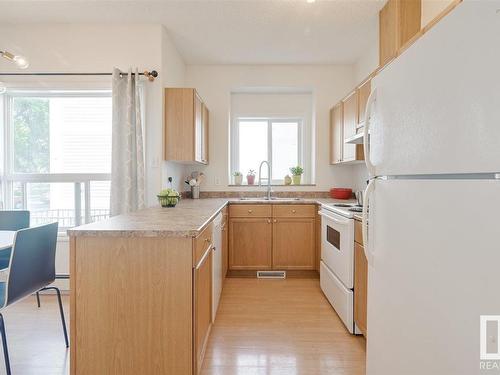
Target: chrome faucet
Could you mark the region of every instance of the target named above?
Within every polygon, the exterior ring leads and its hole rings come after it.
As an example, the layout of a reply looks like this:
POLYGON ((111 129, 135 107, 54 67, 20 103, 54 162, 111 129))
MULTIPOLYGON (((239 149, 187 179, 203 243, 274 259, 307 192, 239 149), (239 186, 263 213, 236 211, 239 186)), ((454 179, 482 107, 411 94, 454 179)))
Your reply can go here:
POLYGON ((271 169, 270 165, 268 161, 263 161, 260 163, 259 170, 259 187, 263 186, 262 185, 262 183, 261 170, 264 163, 267 164, 268 175, 267 180, 267 193, 266 198, 269 200, 271 200, 271 192, 272 194, 271 185, 271 169))

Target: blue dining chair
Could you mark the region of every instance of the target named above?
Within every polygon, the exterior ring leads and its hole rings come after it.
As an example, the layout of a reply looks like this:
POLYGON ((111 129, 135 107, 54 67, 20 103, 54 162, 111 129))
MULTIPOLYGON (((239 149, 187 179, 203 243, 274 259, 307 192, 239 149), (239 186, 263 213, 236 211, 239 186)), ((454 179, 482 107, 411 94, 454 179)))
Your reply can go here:
POLYGON ((0 330, 7 375, 11 375, 10 365, 4 319, 2 313, 4 309, 16 302, 38 291, 51 289, 56 290, 66 346, 68 349, 69 343, 60 290, 56 287, 48 286, 55 281, 55 260, 58 223, 53 223, 45 225, 18 230, 15 236, 6 282, 0 282, 0 330))
MULTIPOLYGON (((28 228, 30 225, 30 212, 28 211, 15 210, 9 211, 0 211, 0 231, 16 231, 22 229, 28 228)), ((11 249, 5 249, 0 252, 0 270, 8 267, 10 261, 11 249)))

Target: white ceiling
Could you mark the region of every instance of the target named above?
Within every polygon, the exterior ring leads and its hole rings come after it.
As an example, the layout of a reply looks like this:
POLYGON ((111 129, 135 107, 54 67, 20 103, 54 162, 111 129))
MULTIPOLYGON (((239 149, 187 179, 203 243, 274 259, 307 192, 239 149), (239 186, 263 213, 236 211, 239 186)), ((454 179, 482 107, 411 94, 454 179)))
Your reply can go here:
POLYGON ((354 64, 368 46, 376 41, 378 11, 383 7, 384 0, 318 0, 310 5, 304 0, 206 0, 202 1, 180 0, 158 1, 138 0, 134 1, 72 0, 61 1, 27 0, 0 0, 0 23, 161 23, 166 27, 187 64, 354 64))

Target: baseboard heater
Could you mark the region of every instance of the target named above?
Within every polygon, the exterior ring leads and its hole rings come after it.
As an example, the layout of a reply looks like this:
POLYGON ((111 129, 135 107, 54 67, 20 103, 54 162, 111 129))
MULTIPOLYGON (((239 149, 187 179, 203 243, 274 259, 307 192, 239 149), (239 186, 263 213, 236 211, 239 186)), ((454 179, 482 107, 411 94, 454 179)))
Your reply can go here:
POLYGON ((286 277, 286 271, 257 271, 257 278, 268 279, 285 279, 286 277))

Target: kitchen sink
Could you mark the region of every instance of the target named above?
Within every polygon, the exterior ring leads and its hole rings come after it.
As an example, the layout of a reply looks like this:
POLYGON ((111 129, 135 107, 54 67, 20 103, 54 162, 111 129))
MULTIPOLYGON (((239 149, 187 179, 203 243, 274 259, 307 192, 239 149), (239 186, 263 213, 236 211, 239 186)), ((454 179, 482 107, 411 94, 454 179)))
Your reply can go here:
POLYGON ((269 199, 266 197, 243 197, 238 199, 241 201, 269 201, 267 200, 276 201, 300 201, 303 199, 301 198, 286 198, 276 197, 272 197, 269 199))

